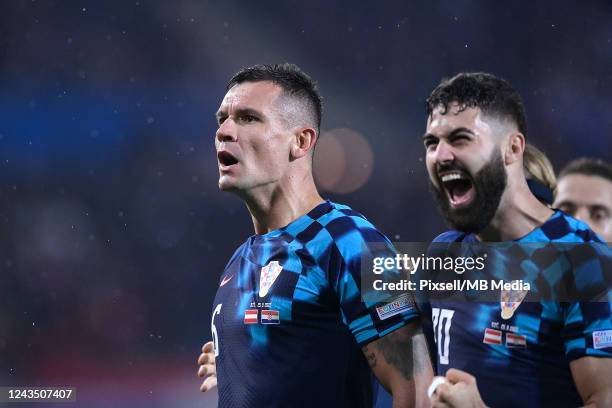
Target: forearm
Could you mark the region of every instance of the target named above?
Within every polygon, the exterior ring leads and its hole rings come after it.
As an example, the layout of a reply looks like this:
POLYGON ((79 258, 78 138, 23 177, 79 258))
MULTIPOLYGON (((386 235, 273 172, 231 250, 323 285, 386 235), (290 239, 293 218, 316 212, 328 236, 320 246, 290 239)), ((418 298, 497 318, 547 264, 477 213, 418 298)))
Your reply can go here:
POLYGON ((584 407, 592 408, 607 407, 612 406, 612 384, 609 379, 612 378, 612 358, 605 358, 586 356, 570 362, 570 367, 576 387, 584 403, 584 407))
POLYGON ((407 407, 419 407, 428 405, 428 399, 426 395, 426 390, 433 376, 433 372, 425 338, 417 323, 392 333, 366 346, 363 350, 372 369, 381 383, 392 395, 394 408, 407 407))
POLYGON ((593 394, 585 401, 584 408, 595 408, 612 407, 612 389, 607 388, 593 394))

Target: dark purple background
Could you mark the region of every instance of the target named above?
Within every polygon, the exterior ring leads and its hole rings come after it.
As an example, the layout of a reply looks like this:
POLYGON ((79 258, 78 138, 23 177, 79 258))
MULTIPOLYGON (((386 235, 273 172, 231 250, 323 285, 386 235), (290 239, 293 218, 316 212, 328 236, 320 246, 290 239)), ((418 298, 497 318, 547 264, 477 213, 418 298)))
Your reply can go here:
MULTIPOLYGON (((76 385, 80 389, 78 406, 205 407, 205 397, 198 395, 195 360, 202 342, 208 339, 211 305, 220 272, 235 248, 252 232, 249 216, 239 199, 217 191, 213 115, 224 93, 225 82, 240 67, 265 62, 294 62, 318 80, 325 102, 323 129, 351 128, 366 140, 374 159, 367 183, 350 194, 325 193, 326 197, 354 206, 393 240, 411 241, 428 240, 444 229, 427 189, 421 138, 425 126, 424 99, 441 78, 465 70, 486 70, 510 80, 524 96, 528 113, 530 141, 543 148, 557 168, 573 157, 592 154, 610 160, 612 117, 612 7, 610 2, 483 2, 476 1, 410 2, 359 2, 99 1, 5 1, 0 16, 0 385, 76 385)), ((359 164, 363 157, 348 154, 347 162, 359 164)))

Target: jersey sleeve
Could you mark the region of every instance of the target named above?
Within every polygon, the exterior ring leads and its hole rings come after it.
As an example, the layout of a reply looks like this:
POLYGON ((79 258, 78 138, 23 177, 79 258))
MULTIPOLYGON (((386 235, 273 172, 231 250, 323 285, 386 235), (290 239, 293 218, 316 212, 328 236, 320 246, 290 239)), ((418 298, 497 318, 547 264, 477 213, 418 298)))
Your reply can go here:
POLYGON ((609 294, 609 301, 605 302, 601 301, 595 302, 574 302, 569 304, 566 310, 564 329, 564 337, 565 349, 569 362, 585 356, 605 357, 612 358, 612 294, 609 294))
POLYGON ((330 264, 329 273, 330 283, 339 303, 343 320, 361 347, 398 329, 417 318, 419 314, 411 294, 406 292, 396 292, 391 296, 373 292, 373 288, 362 286, 362 273, 373 273, 367 260, 376 257, 395 257, 395 250, 390 241, 371 224, 360 215, 347 215, 335 219, 325 226, 333 241, 330 253, 330 264))
POLYGON ((563 332, 566 355, 570 361, 586 356, 605 357, 612 358, 612 279, 610 275, 612 271, 612 253, 609 247, 604 243, 591 242, 582 244, 578 249, 580 256, 571 256, 574 270, 574 285, 576 289, 576 301, 571 301, 566 304, 564 316, 564 328, 563 332))

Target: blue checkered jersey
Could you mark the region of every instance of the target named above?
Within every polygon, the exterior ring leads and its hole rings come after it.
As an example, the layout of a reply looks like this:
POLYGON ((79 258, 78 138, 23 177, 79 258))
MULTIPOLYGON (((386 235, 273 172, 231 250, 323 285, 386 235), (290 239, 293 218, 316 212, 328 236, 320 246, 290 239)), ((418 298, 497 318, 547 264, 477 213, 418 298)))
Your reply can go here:
POLYGON ((263 235, 253 235, 236 251, 223 272, 214 302, 211 328, 217 356, 219 407, 372 407, 372 375, 360 347, 401 327, 418 316, 416 307, 411 303, 391 316, 380 319, 375 305, 367 303, 361 293, 360 282, 362 256, 370 244, 382 245, 386 256, 393 256, 394 250, 390 242, 370 222, 347 206, 326 201, 287 226, 263 235))
MULTIPOLYGON (((571 286, 583 286, 587 292, 593 287, 593 301, 557 301, 537 299, 520 303, 516 309, 504 317, 501 302, 450 301, 431 299, 422 310, 426 333, 431 347, 435 350, 435 364, 438 375, 444 375, 449 368, 461 369, 475 376, 484 402, 491 407, 574 407, 583 405, 571 375, 569 363, 584 356, 612 358, 612 293, 610 289, 610 249, 583 223, 557 211, 544 224, 514 243, 568 243, 568 251, 581 249, 569 243, 597 243, 582 246, 590 255, 579 254, 573 257, 559 257, 558 262, 571 258, 571 286)), ((436 238, 435 242, 478 243, 475 235, 449 231, 436 238)), ((534 266, 540 276, 561 265, 554 264, 538 265, 542 257, 535 251, 520 263, 526 267, 534 266)), ((566 274, 555 278, 569 281, 566 274)))

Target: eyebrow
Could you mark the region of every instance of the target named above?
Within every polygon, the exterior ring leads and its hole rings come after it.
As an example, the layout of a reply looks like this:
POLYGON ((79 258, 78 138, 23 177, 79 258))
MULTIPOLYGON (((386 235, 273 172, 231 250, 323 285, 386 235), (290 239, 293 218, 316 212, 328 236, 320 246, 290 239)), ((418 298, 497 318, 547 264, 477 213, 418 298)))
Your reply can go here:
MULTIPOLYGON (((446 136, 448 137, 452 137, 460 133, 468 133, 473 136, 475 136, 474 132, 471 130, 467 128, 463 127, 459 127, 450 132, 451 133, 446 136)), ((433 138, 439 139, 440 137, 430 133, 425 133, 423 136, 423 140, 425 140, 433 138)))
POLYGON ((555 207, 560 207, 564 206, 574 208, 578 206, 570 200, 566 199, 565 199, 562 201, 554 203, 555 207))
POLYGON ((584 206, 588 208, 590 211, 593 210, 602 210, 609 214, 610 214, 611 210, 607 205, 599 203, 582 204, 582 203, 578 204, 569 199, 564 199, 564 200, 556 204, 557 207, 567 206, 568 207, 572 207, 570 208, 575 209, 578 207, 584 206))
MULTIPOLYGON (((261 117, 263 116, 262 112, 252 108, 248 108, 246 107, 244 108, 238 108, 234 110, 237 116, 250 115, 254 116, 261 117)), ((219 119, 227 116, 227 112, 224 110, 220 110, 215 113, 216 120, 220 120, 219 119)))

